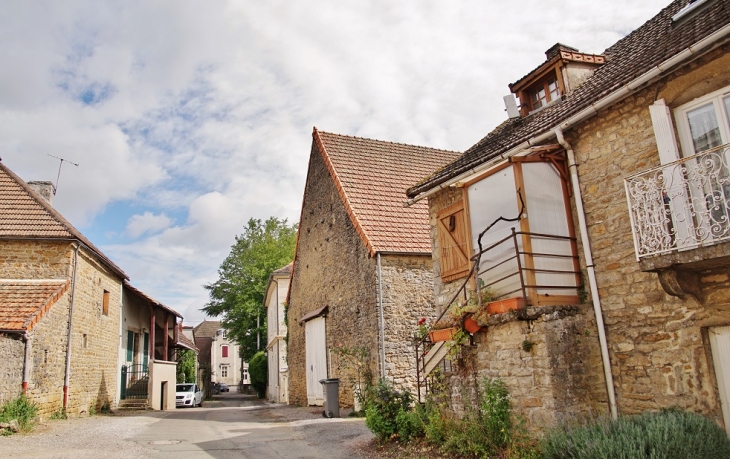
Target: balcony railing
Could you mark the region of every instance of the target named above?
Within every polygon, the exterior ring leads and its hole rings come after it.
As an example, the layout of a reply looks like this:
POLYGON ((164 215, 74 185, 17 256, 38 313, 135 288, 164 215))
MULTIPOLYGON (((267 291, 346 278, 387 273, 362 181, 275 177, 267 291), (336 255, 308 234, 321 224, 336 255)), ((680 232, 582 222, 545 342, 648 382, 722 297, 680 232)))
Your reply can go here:
POLYGON ((674 251, 711 245, 730 239, 730 143, 684 159, 627 177, 625 184, 637 260, 649 256, 669 253, 674 251))

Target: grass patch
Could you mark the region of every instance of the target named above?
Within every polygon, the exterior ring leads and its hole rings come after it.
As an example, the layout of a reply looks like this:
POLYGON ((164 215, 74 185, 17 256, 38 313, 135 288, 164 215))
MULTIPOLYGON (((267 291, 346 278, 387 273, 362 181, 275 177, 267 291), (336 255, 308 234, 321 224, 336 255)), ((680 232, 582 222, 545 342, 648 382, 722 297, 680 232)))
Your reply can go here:
MULTIPOLYGON (((19 398, 6 402, 0 406, 0 422, 4 423, 8 423, 13 420, 17 420, 21 431, 27 432, 31 429, 35 420, 38 410, 37 405, 24 396, 19 397, 19 398)), ((10 431, 7 429, 2 429, 6 432, 10 431)))

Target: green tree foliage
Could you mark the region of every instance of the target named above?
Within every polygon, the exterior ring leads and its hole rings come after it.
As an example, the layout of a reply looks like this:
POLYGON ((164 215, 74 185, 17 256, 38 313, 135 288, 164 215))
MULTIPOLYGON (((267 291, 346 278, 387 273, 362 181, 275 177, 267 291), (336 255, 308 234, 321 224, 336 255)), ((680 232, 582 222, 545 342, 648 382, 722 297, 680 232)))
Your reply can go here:
POLYGON ((268 372, 268 361, 264 352, 260 351, 254 355, 254 356, 249 362, 249 366, 248 368, 251 384, 256 391, 258 398, 264 398, 266 389, 268 372))
POLYGON ((178 352, 176 373, 177 377, 176 376, 177 383, 189 383, 196 382, 195 368, 196 360, 196 355, 194 351, 187 349, 183 349, 178 352))
POLYGON ((231 251, 218 270, 219 280, 205 286, 211 298, 209 302, 202 310, 210 317, 221 316, 224 327, 229 330, 229 337, 240 345, 241 358, 248 361, 257 351, 257 333, 265 341, 266 334, 265 311, 263 304, 266 286, 271 273, 292 261, 294 255, 297 233, 297 224, 289 225, 286 219, 281 220, 271 217, 264 222, 259 219, 250 219, 242 234, 237 237, 231 251))

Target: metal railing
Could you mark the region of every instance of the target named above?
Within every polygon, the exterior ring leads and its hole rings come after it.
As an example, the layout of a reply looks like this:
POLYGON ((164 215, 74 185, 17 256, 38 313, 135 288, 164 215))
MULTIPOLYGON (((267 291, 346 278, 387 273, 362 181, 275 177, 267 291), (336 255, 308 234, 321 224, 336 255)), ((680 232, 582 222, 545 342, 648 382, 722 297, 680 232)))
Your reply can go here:
POLYGON ((730 239, 730 144, 726 144, 683 159, 630 176, 624 180, 637 259, 705 245, 711 245, 730 239))
POLYGON ((126 365, 121 367, 121 378, 122 382, 121 387, 120 399, 147 399, 148 395, 148 388, 149 378, 147 365, 137 364, 133 365, 126 365))
MULTIPOLYGON (((576 290, 577 297, 579 273, 577 261, 578 257, 574 253, 575 238, 571 237, 517 231, 511 227, 511 233, 502 239, 492 243, 471 258, 472 264, 470 271, 443 311, 433 323, 438 323, 454 306, 462 301, 467 302, 471 294, 469 284, 473 282, 476 288, 475 297, 478 308, 484 307, 482 289, 503 286, 505 282, 513 278, 514 289, 499 292, 492 300, 508 298, 523 298, 526 305, 532 304, 531 298, 537 298, 538 292, 548 290, 576 290), (524 250, 522 241, 535 239, 562 241, 570 244, 570 254, 554 252, 536 252, 524 250), (577 281, 569 285, 542 284, 536 281, 539 274, 556 275, 568 275, 577 281), (540 259, 553 259, 564 260, 571 265, 572 269, 557 269, 537 268, 540 259), (499 256, 492 258, 486 269, 480 269, 489 253, 500 252, 499 256)), ((433 384, 431 375, 425 373, 427 355, 434 345, 427 334, 423 336, 417 336, 414 341, 416 357, 417 389, 418 400, 422 401, 422 396, 429 393, 433 384)), ((438 366, 443 370, 449 372, 452 368, 452 361, 446 357, 438 366)))

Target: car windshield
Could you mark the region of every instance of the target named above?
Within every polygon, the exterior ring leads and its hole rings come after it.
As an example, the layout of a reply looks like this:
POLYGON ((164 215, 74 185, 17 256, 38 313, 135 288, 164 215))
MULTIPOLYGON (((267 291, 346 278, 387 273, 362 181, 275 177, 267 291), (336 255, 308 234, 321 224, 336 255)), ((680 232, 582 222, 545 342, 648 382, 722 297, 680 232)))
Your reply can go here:
POLYGON ((177 385, 177 392, 189 392, 193 391, 193 384, 181 384, 177 385))

